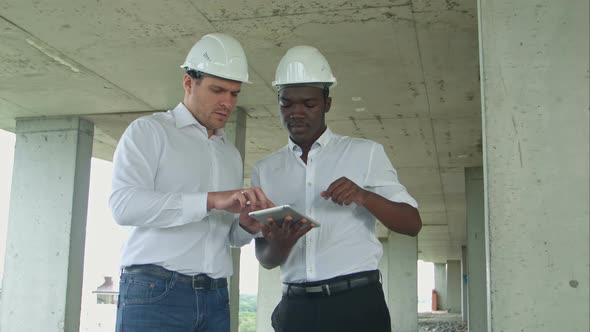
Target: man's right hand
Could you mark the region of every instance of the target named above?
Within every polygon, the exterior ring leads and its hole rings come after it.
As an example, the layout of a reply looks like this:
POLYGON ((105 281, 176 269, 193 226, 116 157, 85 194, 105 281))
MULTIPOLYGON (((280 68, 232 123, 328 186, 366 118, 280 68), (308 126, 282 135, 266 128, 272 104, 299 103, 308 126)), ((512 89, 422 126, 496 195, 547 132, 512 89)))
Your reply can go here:
POLYGON ((311 223, 307 223, 307 219, 303 218, 294 221, 291 216, 287 216, 280 225, 269 217, 269 224, 262 224, 262 234, 267 241, 273 246, 284 248, 289 251, 296 241, 308 232, 315 226, 311 223))
POLYGON ((293 220, 292 216, 288 216, 280 225, 269 217, 269 224, 262 224, 262 233, 264 238, 256 238, 256 256, 263 267, 267 269, 271 269, 283 264, 286 260, 292 248, 298 240, 313 228, 312 223, 306 223, 305 219, 293 220))
POLYGON ((210 210, 212 209, 223 210, 234 213, 239 213, 244 212, 245 209, 249 211, 253 210, 262 209, 272 206, 272 204, 268 199, 262 190, 258 187, 246 188, 234 190, 217 192, 209 192, 207 199, 207 209, 210 210))

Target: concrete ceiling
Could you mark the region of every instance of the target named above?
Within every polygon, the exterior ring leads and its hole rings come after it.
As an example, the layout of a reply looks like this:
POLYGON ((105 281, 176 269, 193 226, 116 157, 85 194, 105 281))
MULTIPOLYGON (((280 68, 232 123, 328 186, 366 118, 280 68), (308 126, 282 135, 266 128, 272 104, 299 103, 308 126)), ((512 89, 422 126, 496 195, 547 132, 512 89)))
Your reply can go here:
POLYGON ((179 1, 111 0, 55 1, 3 0, 0 4, 0 128, 13 131, 16 117, 82 115, 96 124, 94 156, 110 160, 117 141, 129 122, 141 115, 173 108, 182 97, 180 64, 193 43, 205 33, 216 31, 229 33, 241 41, 248 57, 252 84, 244 87, 238 103, 248 114, 246 158, 246 175, 255 161, 286 143, 286 134, 279 124, 275 93, 271 86, 276 65, 287 48, 304 43, 318 47, 331 63, 339 84, 332 92, 334 103, 328 118, 329 126, 337 133, 376 140, 384 145, 402 181, 418 201, 425 226, 419 236, 419 257, 433 262, 460 258, 460 246, 465 243, 464 167, 482 166, 482 154, 476 0, 326 0, 322 1, 296 0, 265 1, 257 0, 179 1))

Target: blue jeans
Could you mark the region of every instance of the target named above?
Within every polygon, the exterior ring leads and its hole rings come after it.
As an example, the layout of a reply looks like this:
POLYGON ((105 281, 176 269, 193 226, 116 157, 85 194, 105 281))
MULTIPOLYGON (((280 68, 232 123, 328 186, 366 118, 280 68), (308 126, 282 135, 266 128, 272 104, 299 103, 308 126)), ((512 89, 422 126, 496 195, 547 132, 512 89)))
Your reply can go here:
POLYGON ((228 288, 208 289, 193 289, 191 284, 184 282, 177 282, 178 273, 173 273, 171 277, 166 279, 138 273, 123 273, 121 277, 116 326, 116 332, 230 332, 229 305, 228 288))

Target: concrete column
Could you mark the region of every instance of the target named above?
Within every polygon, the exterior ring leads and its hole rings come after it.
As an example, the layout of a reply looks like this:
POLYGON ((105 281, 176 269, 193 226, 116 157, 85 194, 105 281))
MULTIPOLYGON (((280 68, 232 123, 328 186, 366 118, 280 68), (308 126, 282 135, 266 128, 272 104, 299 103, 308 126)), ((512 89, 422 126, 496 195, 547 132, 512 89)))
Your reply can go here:
MULTIPOLYGON (((233 273, 229 283, 230 311, 231 332, 239 332, 239 305, 240 293, 239 289, 240 263, 241 248, 232 248, 233 273)), ((236 147, 238 149, 243 161, 245 158, 246 126, 247 117, 244 110, 240 108, 236 108, 232 113, 229 120, 224 127, 225 132, 228 138, 236 147)))
POLYGON ((388 229, 384 236, 379 238, 379 240, 383 247, 383 255, 379 263, 378 268, 381 274, 383 290, 385 295, 385 300, 389 307, 390 300, 388 295, 389 293, 389 252, 387 249, 389 244, 388 240, 390 231, 388 229))
POLYGON ((468 294, 467 287, 468 283, 467 260, 467 247, 462 245, 461 275, 462 280, 461 284, 462 302, 462 318, 463 322, 468 322, 468 294))
POLYGON ((487 331, 487 312, 486 289, 487 285, 486 268, 485 238, 484 215, 484 194, 483 171, 479 166, 475 168, 465 168, 466 199, 467 235, 468 296, 468 323, 470 331, 487 331))
POLYGON ((418 299, 417 282, 417 237, 412 237, 391 232, 389 234, 387 244, 384 248, 384 254, 382 260, 387 260, 387 279, 383 278, 387 290, 385 293, 387 300, 391 318, 392 330, 396 332, 414 332, 418 330, 417 303, 418 299))
POLYGON ((230 279, 228 287, 230 299, 230 332, 239 332, 239 308, 240 292, 239 287, 240 273, 240 262, 241 248, 231 248, 233 268, 234 273, 230 279))
POLYGON ((447 263, 447 308, 449 312, 456 313, 461 313, 461 286, 462 282, 461 271, 461 262, 458 260, 449 260, 447 263))
POLYGON ((519 2, 508 0, 479 0, 479 9, 483 120, 483 138, 488 269, 489 331, 589 331, 589 223, 589 88, 589 0, 554 1, 546 0, 519 2))
POLYGON ((0 331, 63 331, 74 332, 79 331, 84 250, 91 154, 94 128, 93 124, 77 117, 16 120, 16 143, 3 283, 2 303, 0 309, 0 331))
POLYGON ((435 289, 437 293, 437 310, 446 310, 447 308, 446 303, 447 293, 447 276, 446 267, 447 269, 446 263, 434 263, 435 285, 435 289))
POLYGON ((277 304, 280 302, 282 294, 280 276, 280 269, 276 268, 271 270, 264 269, 260 265, 259 269, 257 305, 256 326, 256 332, 272 332, 274 331, 271 325, 271 315, 277 304))

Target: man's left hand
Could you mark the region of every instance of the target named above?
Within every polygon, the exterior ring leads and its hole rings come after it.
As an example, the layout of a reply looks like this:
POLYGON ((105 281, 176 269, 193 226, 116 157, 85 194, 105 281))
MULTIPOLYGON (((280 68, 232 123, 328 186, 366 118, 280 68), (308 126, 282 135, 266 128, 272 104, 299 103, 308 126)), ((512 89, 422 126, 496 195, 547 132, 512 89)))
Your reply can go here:
POLYGON ((341 205, 349 205, 353 202, 360 206, 363 206, 366 199, 369 196, 370 192, 362 188, 355 183, 349 179, 345 177, 341 177, 332 183, 330 185, 325 191, 321 192, 321 196, 326 200, 331 198, 334 203, 341 205))
POLYGON ((239 218, 239 222, 242 228, 244 229, 251 234, 255 234, 262 231, 262 226, 263 224, 248 215, 249 211, 242 211, 240 214, 239 218))

